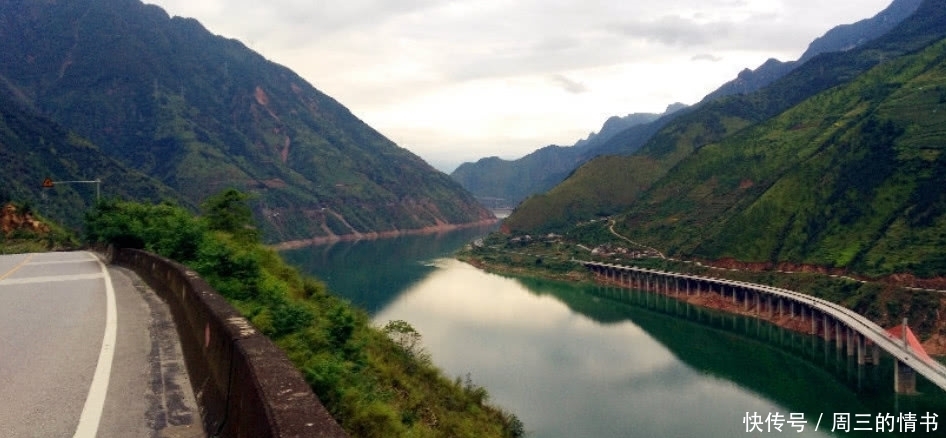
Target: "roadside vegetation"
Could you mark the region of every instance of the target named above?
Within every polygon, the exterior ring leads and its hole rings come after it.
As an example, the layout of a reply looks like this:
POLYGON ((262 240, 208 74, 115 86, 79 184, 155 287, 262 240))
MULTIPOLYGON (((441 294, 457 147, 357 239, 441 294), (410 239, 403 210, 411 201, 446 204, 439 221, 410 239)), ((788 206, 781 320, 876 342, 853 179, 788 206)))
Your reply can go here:
POLYGON ((516 416, 489 404, 487 391, 467 378, 450 379, 434 366, 422 346, 421 337, 406 321, 393 321, 382 327, 373 327, 367 314, 331 294, 321 282, 303 275, 283 261, 275 251, 261 244, 259 232, 253 223, 247 195, 231 189, 210 197, 202 206, 203 216, 195 217, 184 208, 169 204, 156 205, 115 201, 100 202, 86 217, 86 240, 90 243, 110 243, 125 247, 141 248, 175 260, 194 269, 225 297, 261 331, 276 342, 300 370, 323 403, 347 432, 356 437, 515 437, 524 435, 523 425, 516 416))

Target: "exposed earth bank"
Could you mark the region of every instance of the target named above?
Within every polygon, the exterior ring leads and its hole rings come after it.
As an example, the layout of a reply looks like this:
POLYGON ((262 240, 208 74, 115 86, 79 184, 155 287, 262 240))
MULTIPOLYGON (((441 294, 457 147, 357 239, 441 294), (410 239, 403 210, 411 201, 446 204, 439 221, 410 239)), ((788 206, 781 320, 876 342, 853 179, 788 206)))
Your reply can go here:
POLYGON ((357 233, 342 235, 319 236, 308 239, 294 240, 274 244, 270 246, 278 251, 295 249, 344 241, 372 240, 374 239, 391 238, 408 235, 421 235, 441 233, 460 229, 487 226, 497 223, 499 219, 492 218, 479 221, 461 224, 443 224, 416 229, 406 230, 396 230, 381 232, 357 233))

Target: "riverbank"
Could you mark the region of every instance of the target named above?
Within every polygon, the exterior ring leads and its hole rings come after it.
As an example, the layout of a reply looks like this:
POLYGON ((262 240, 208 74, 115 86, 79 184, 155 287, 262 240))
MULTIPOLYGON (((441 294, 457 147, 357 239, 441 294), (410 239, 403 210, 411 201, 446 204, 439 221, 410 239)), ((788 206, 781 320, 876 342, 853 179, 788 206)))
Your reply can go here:
POLYGON ((496 224, 500 219, 493 218, 474 222, 459 224, 441 224, 418 229, 404 230, 395 230, 379 232, 357 233, 342 235, 335 235, 319 236, 308 239, 295 240, 277 243, 269 246, 273 249, 279 251, 297 249, 312 246, 324 245, 338 242, 349 241, 371 240, 389 238, 394 238, 409 235, 425 235, 442 233, 469 228, 484 227, 496 224))
MULTIPOLYGON (((946 351, 946 294, 936 291, 919 290, 886 282, 869 282, 825 273, 808 272, 744 271, 676 260, 643 257, 639 254, 611 247, 604 251, 592 251, 588 247, 569 242, 559 236, 535 237, 528 239, 508 239, 503 236, 493 235, 457 254, 457 258, 489 272, 509 275, 537 277, 568 281, 583 281, 605 283, 569 260, 576 258, 728 279, 767 285, 793 290, 831 301, 851 309, 886 327, 897 325, 906 317, 915 333, 920 337, 927 352, 942 359, 946 351)), ((674 297, 693 304, 725 312, 758 318, 798 332, 808 333, 810 327, 788 317, 758 315, 719 297, 706 296, 674 297)))

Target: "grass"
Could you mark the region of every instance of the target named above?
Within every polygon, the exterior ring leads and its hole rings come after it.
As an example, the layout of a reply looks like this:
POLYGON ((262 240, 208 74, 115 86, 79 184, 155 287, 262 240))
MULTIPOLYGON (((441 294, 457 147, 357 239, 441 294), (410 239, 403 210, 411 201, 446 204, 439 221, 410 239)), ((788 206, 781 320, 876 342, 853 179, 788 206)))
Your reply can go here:
POLYGON ((193 268, 258 328, 284 350, 331 413, 349 434, 360 437, 513 437, 523 435, 523 425, 514 415, 488 403, 488 391, 468 380, 447 378, 422 350, 419 337, 406 322, 391 330, 372 326, 368 315, 331 294, 322 282, 302 275, 285 263, 275 251, 262 245, 244 196, 235 191, 227 191, 210 198, 204 205, 204 216, 196 218, 182 208, 167 204, 155 205, 111 201, 100 203, 87 219, 87 241, 140 247, 173 259, 193 268))

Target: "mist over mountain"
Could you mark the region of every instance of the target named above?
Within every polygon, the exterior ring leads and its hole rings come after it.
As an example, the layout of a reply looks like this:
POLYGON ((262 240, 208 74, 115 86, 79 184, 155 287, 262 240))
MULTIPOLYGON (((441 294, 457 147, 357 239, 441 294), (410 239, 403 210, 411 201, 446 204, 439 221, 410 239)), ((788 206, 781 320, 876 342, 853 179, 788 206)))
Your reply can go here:
POLYGON ((268 241, 283 241, 321 236, 366 235, 467 223, 491 218, 491 214, 454 181, 368 126, 337 101, 319 91, 289 69, 269 61, 240 42, 211 34, 197 20, 170 16, 160 8, 134 0, 77 0, 58 2, 7 0, 0 2, 0 85, 27 107, 97 145, 103 153, 173 189, 187 205, 199 205, 208 195, 231 186, 254 193, 254 209, 268 241))

